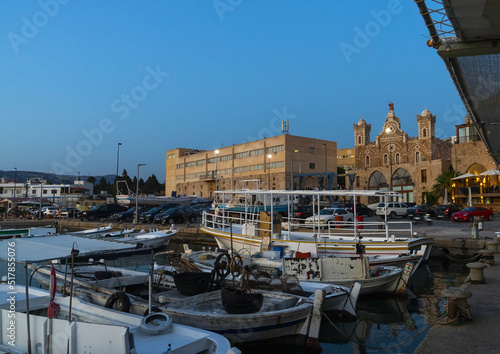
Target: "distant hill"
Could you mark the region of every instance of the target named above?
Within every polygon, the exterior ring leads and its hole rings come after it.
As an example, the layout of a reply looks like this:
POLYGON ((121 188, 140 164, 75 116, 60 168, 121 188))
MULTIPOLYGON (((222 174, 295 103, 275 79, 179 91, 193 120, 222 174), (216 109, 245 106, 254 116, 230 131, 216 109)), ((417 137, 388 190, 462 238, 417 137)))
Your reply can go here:
MULTIPOLYGON (((18 182, 24 183, 30 178, 41 178, 43 175, 43 179, 48 181, 52 184, 73 184, 78 177, 79 176, 68 175, 58 175, 54 174, 37 172, 33 171, 15 171, 6 171, 0 170, 0 178, 4 178, 6 181, 11 180, 13 181, 16 177, 18 182)), ((108 183, 113 183, 116 175, 99 175, 97 176, 93 176, 96 180, 97 184, 103 176, 108 183)), ((80 176, 81 180, 87 180, 88 176, 80 176)))

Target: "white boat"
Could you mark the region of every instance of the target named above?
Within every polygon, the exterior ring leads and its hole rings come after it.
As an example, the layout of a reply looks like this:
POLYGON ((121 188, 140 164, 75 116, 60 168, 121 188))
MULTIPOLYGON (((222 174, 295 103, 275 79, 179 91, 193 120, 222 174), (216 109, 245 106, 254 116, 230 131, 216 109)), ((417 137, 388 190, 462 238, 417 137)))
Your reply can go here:
POLYGON ((69 233, 69 234, 77 236, 88 237, 100 237, 104 236, 108 233, 110 233, 113 227, 111 223, 107 226, 100 226, 96 228, 88 229, 69 233))
MULTIPOLYGON (((274 211, 272 203, 269 212, 253 212, 252 207, 247 207, 241 212, 220 209, 218 214, 203 213, 200 230, 214 236, 219 247, 225 249, 232 249, 240 254, 254 254, 269 250, 280 249, 286 254, 292 254, 298 252, 308 254, 312 257, 325 257, 341 255, 354 256, 359 253, 359 245, 364 248, 363 252, 368 256, 378 255, 400 257, 405 256, 411 259, 427 259, 432 245, 432 239, 416 236, 413 231, 413 224, 409 221, 389 221, 385 220, 369 221, 362 221, 355 217, 353 222, 337 221, 326 224, 315 222, 311 225, 300 224, 298 220, 291 217, 284 219, 274 211)), ((248 202, 244 205, 249 205, 254 195, 269 195, 271 200, 277 195, 289 195, 289 210, 288 215, 293 215, 290 211, 293 206, 294 195, 311 197, 319 210, 321 198, 338 197, 348 197, 371 196, 388 198, 399 195, 393 192, 365 191, 277 191, 255 190, 241 190, 237 191, 221 191, 215 192, 222 194, 222 200, 227 199, 226 195, 242 195, 248 202)))
POLYGON ((177 203, 183 205, 187 205, 196 204, 198 199, 202 199, 195 195, 189 196, 172 197, 164 196, 141 196, 137 197, 130 189, 126 181, 117 181, 117 190, 123 193, 121 194, 117 194, 116 199, 118 204, 129 207, 130 206, 141 205, 156 206, 168 203, 177 203))
POLYGON ((0 239, 6 239, 16 237, 35 237, 40 236, 53 235, 57 233, 56 227, 52 226, 48 226, 46 227, 37 227, 13 229, 0 229, 0 239))
POLYGON ((170 241, 180 230, 172 228, 168 230, 158 230, 145 233, 130 234, 125 237, 121 238, 115 238, 114 241, 122 242, 132 244, 143 247, 155 249, 161 247, 166 246, 170 241))
POLYGON ((29 287, 29 303, 26 300, 24 287, 16 286, 15 290, 6 284, 0 284, 1 303, 1 320, 4 325, 1 326, 0 351, 8 353, 42 352, 47 353, 72 353, 76 354, 93 352, 98 353, 202 353, 239 353, 237 349, 232 349, 228 340, 217 334, 207 331, 173 323, 169 317, 163 314, 154 314, 144 317, 103 308, 86 302, 76 297, 55 297, 51 300, 49 292, 29 287), (56 317, 48 318, 46 313, 50 302, 60 307, 56 317), (15 297, 14 313, 11 303, 5 300, 15 297), (25 313, 29 304, 29 313, 25 313))
POLYGON ((393 266, 379 266, 370 270, 368 259, 364 257, 341 257, 333 258, 329 257, 327 258, 283 258, 283 274, 296 276, 301 282, 319 282, 347 286, 351 286, 357 282, 361 283, 361 295, 377 293, 406 294, 406 285, 415 268, 414 263, 407 263, 404 268, 393 266))

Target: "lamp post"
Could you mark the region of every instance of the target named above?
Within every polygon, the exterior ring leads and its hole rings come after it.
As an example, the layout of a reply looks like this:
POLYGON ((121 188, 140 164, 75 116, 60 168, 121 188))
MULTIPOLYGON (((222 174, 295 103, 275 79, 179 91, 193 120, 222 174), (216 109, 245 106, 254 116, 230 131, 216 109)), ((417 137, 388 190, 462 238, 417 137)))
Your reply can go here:
POLYGON ((137 225, 138 221, 138 207, 139 189, 139 170, 140 166, 144 166, 147 164, 138 164, 137 167, 137 176, 136 191, 136 195, 135 200, 136 198, 135 209, 135 225, 137 225))
POLYGON ((117 165, 116 174, 116 178, 118 178, 119 168, 119 151, 120 147, 122 144, 123 143, 118 143, 117 148, 117 165))
POLYGON ((215 189, 217 192, 218 188, 218 171, 219 155, 220 151, 218 149, 216 150, 215 151, 216 159, 216 163, 215 180, 215 189))
POLYGON ((389 146, 389 155, 390 173, 390 191, 394 190, 393 189, 392 176, 392 129, 393 131, 392 127, 388 127, 385 132, 389 134, 390 141, 389 146))
POLYGON ((270 179, 270 170, 271 168, 270 161, 272 157, 272 155, 270 154, 267 155, 268 159, 268 189, 271 190, 270 179))
POLYGON ((292 149, 291 152, 291 175, 290 186, 290 190, 293 190, 293 154, 300 151, 297 149, 292 149))
POLYGON ((14 185, 14 192, 13 196, 15 199, 16 195, 17 181, 17 169, 16 167, 14 168, 15 172, 14 185))

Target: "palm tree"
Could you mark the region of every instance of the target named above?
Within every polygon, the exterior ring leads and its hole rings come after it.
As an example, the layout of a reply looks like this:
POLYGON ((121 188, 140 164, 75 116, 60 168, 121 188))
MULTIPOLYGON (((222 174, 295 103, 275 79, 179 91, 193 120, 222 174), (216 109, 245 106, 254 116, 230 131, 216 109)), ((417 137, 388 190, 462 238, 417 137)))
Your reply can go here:
POLYGON ((435 183, 433 187, 433 192, 437 197, 442 196, 444 195, 444 191, 447 190, 449 195, 451 195, 451 191, 453 182, 452 180, 456 175, 455 171, 451 168, 451 169, 444 171, 436 178, 435 183))

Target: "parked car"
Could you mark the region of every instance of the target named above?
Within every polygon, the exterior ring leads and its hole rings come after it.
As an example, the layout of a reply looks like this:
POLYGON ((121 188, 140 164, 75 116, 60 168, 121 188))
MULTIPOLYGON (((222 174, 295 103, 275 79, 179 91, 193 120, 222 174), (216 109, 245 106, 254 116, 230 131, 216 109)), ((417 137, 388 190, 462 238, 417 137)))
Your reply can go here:
POLYGON ((192 208, 183 206, 171 208, 155 216, 153 222, 154 223, 165 225, 177 223, 184 223, 188 221, 192 223, 196 222, 197 218, 197 214, 192 208))
MULTIPOLYGON (((112 216, 112 220, 119 222, 121 221, 124 222, 130 222, 134 220, 135 216, 135 207, 134 207, 122 212, 116 213, 112 216)), ((139 213, 139 214, 149 209, 150 209, 150 207, 140 206, 138 207, 139 213)))
POLYGON ((377 203, 372 203, 367 205, 367 207, 371 209, 373 213, 376 213, 377 209, 377 208, 381 202, 375 202, 377 203))
POLYGON ((42 208, 42 212, 44 217, 55 217, 58 209, 56 206, 43 206, 42 208))
POLYGON ((448 204, 444 205, 441 205, 436 207, 436 218, 442 218, 451 219, 453 213, 462 210, 462 206, 455 204, 448 204))
POLYGON ((304 223, 310 225, 314 223, 318 223, 318 218, 320 224, 326 224, 334 222, 336 216, 342 216, 344 221, 354 221, 354 215, 346 209, 342 208, 323 208, 319 213, 319 218, 317 214, 307 218, 304 223))
POLYGON ((492 221, 494 216, 492 208, 478 207, 466 207, 460 211, 453 213, 451 217, 453 221, 470 221, 472 222, 475 216, 481 216, 485 220, 492 221))
POLYGON ((155 216, 167 210, 168 209, 179 206, 179 204, 177 203, 167 203, 159 206, 146 211, 139 214, 139 221, 142 223, 152 223, 154 219, 155 216))
POLYGON ((123 206, 118 204, 103 204, 101 205, 97 205, 87 210, 83 211, 78 214, 79 219, 83 221, 83 220, 87 220, 92 221, 98 219, 104 219, 109 218, 115 213, 124 211, 127 209, 123 206))
MULTIPOLYGON (((356 216, 367 216, 369 217, 373 215, 373 211, 365 205, 361 203, 356 203, 356 216)), ((354 214, 354 204, 352 203, 346 203, 342 205, 342 208, 346 209, 348 211, 354 214)))
POLYGON ((77 208, 73 207, 63 207, 60 211, 60 217, 63 218, 73 218, 78 216, 79 211, 77 208))
POLYGON ((407 212, 407 217, 409 217, 413 218, 414 216, 418 216, 422 217, 428 214, 429 214, 430 217, 434 217, 436 216, 435 212, 435 208, 427 204, 420 204, 422 205, 417 205, 408 209, 407 212))
POLYGON ((392 219, 398 217, 396 216, 400 216, 406 218, 407 216, 407 211, 409 208, 405 203, 397 202, 388 202, 386 207, 386 203, 379 203, 378 207, 377 208, 376 214, 385 219, 385 215, 392 219))
MULTIPOLYGON (((303 223, 306 219, 314 214, 313 206, 311 205, 307 205, 297 204, 293 206, 292 219, 293 221, 297 221, 301 223, 303 223)), ((288 211, 285 211, 283 214, 284 217, 288 218, 288 211)))

